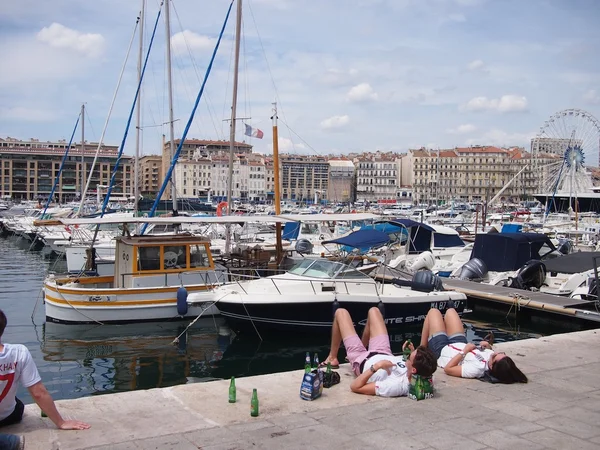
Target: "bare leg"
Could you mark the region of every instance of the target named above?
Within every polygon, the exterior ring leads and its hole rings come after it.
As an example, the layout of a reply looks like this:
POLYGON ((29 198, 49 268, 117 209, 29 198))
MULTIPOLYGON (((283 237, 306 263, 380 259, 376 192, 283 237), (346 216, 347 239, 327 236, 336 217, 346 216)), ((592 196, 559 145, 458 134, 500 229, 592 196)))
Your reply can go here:
POLYGON ((458 314, 454 308, 451 308, 446 311, 444 318, 445 325, 448 336, 456 334, 462 334, 465 332, 463 324, 458 314))
POLYGON ((357 333, 354 328, 351 316, 347 310, 343 308, 338 308, 335 313, 332 328, 332 335, 330 351, 326 361, 332 363, 332 365, 338 365, 339 363, 337 356, 342 340, 346 337, 357 333))
POLYGON ((425 319, 423 326, 420 345, 427 346, 429 337, 437 333, 442 332, 446 332, 446 325, 442 316, 441 312, 436 308, 429 309, 429 311, 425 319))
POLYGON ((364 347, 368 349, 369 339, 370 341, 371 336, 386 335, 388 334, 385 322, 382 315, 380 310, 376 306, 369 309, 367 321, 361 338, 364 347))

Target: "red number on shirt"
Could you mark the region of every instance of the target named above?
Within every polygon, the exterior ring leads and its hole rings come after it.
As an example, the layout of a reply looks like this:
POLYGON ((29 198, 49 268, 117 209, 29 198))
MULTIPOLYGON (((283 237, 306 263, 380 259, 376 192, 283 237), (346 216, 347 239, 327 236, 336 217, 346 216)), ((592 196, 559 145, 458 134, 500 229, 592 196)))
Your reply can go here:
POLYGON ((6 381, 4 388, 0 394, 0 402, 2 402, 8 393, 9 392, 14 380, 15 374, 14 372, 8 374, 0 375, 0 381, 6 381))

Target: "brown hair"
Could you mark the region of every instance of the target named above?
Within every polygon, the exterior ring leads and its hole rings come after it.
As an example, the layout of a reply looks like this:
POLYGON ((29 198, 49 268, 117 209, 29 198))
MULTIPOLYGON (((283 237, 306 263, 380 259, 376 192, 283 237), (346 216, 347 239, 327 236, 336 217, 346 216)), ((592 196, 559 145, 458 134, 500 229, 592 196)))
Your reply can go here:
POLYGON ((489 371, 491 375, 497 379, 502 383, 506 384, 519 383, 527 383, 529 378, 519 369, 510 357, 505 357, 500 359, 493 364, 489 371))
POLYGON ((412 364, 416 371, 416 374, 426 377, 430 377, 437 369, 437 360, 435 356, 432 351, 428 348, 424 346, 417 347, 415 356, 412 364))

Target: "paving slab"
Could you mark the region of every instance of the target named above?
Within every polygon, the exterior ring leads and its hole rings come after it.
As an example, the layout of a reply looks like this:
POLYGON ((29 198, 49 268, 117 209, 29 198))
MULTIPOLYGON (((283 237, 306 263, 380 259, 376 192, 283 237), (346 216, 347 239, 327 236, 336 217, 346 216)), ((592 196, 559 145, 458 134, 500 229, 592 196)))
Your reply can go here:
POLYGON ((56 402, 63 416, 88 421, 93 428, 82 431, 60 431, 46 418, 41 418, 39 408, 34 404, 26 406, 24 419, 21 424, 5 427, 3 431, 26 435, 27 449, 92 449, 96 450, 163 449, 303 449, 307 447, 318 449, 410 448, 415 450, 438 449, 518 449, 522 448, 595 449, 600 445, 600 383, 596 382, 600 367, 600 333, 597 329, 498 344, 497 349, 510 353, 531 379, 526 385, 504 385, 448 377, 441 370, 435 374, 436 398, 418 402, 405 398, 388 399, 354 394, 349 388, 352 377, 349 365, 342 365, 339 370, 342 380, 340 384, 325 390, 322 397, 311 403, 298 398, 303 370, 236 379, 238 402, 228 404, 229 380, 187 384, 166 388, 96 396, 56 402), (259 391, 260 417, 250 417, 250 397, 254 387, 259 391))

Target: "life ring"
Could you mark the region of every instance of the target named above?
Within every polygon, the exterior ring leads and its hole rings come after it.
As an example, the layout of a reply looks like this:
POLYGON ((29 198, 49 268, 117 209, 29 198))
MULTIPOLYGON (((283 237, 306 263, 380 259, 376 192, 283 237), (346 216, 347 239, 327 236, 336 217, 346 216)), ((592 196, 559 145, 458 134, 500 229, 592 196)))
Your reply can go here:
POLYGON ((226 201, 223 201, 219 203, 216 210, 216 215, 220 217, 223 216, 223 209, 226 208, 227 208, 228 204, 226 201))

